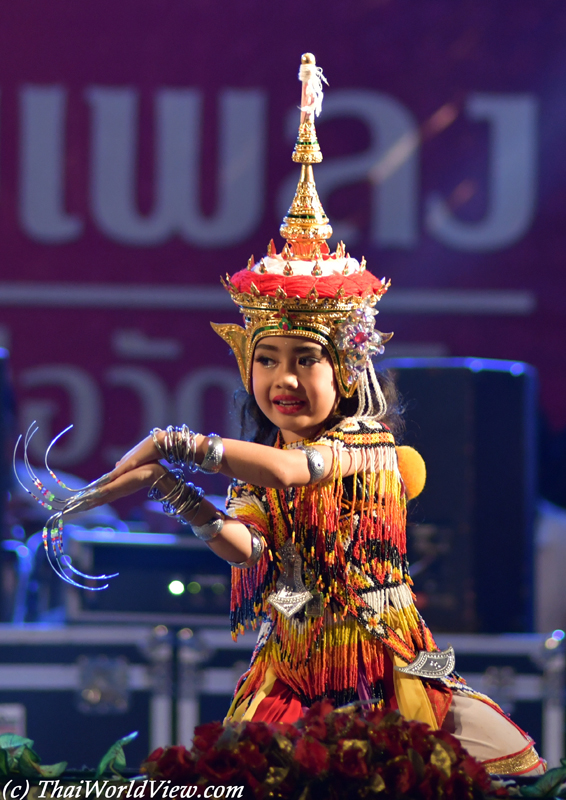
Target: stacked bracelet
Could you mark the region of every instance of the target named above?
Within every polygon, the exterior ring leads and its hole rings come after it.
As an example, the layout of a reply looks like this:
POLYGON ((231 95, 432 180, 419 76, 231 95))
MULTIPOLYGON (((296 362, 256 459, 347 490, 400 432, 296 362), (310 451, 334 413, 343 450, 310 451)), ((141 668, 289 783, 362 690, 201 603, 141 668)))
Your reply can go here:
POLYGON ((157 500, 162 503, 164 512, 171 517, 177 518, 184 524, 189 524, 185 517, 190 514, 194 517, 198 511, 205 491, 191 483, 185 483, 184 475, 181 470, 176 470, 170 473, 177 479, 174 488, 167 495, 163 495, 157 487, 157 485, 164 475, 160 476, 155 482, 148 493, 148 498, 157 500))
POLYGON ((198 470, 208 474, 216 473, 220 470, 224 449, 221 437, 214 433, 209 434, 207 451, 200 466, 196 463, 197 446, 196 441, 197 434, 189 429, 185 424, 181 426, 168 426, 165 430, 165 439, 162 447, 156 434, 163 432, 158 428, 154 428, 150 433, 159 456, 170 463, 181 467, 186 466, 190 471, 194 472, 198 470))
POLYGON ((152 437, 153 443, 155 447, 158 452, 161 459, 167 460, 167 456, 158 440, 157 433, 161 432, 161 429, 157 428, 153 428, 150 433, 152 437))

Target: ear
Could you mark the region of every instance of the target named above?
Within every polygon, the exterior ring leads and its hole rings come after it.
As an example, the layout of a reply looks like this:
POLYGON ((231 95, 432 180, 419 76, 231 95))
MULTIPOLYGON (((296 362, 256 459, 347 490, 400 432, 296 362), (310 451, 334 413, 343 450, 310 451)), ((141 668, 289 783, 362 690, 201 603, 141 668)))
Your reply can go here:
POLYGON ((244 387, 248 390, 247 365, 247 339, 245 329, 238 325, 234 324, 218 324, 210 322, 212 328, 230 347, 235 355, 244 387))

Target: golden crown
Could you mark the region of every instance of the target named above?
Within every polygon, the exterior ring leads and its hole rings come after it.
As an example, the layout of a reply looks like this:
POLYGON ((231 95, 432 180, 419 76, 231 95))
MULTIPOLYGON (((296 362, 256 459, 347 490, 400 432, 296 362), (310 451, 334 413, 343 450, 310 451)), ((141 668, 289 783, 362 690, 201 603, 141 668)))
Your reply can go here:
POLYGON ((375 330, 376 303, 389 287, 389 283, 378 279, 366 270, 365 259, 359 263, 350 257, 341 241, 331 254, 326 241, 333 233, 317 193, 312 165, 323 161, 313 117, 319 112, 323 94, 322 83, 325 79, 312 54, 302 55, 299 76, 302 84, 301 115, 298 135, 292 157, 294 162, 301 164, 301 172, 293 201, 279 230, 286 243, 279 255, 272 239, 266 254, 257 265, 252 255, 245 269, 222 281, 243 315, 245 327, 233 324, 212 324, 213 328, 231 347, 236 357, 244 385, 250 393, 253 350, 260 338, 274 335, 307 337, 323 345, 328 351, 333 363, 341 396, 350 397, 354 393, 359 376, 372 356, 383 351, 383 344, 393 336, 375 330))

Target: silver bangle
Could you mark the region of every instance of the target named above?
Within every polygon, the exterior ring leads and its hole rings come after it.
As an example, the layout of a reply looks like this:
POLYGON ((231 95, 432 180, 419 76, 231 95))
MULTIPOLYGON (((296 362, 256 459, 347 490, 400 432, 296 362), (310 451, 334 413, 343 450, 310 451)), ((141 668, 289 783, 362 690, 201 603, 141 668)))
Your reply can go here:
POLYGON ((252 529, 250 532, 252 544, 252 552, 249 558, 243 562, 234 562, 228 561, 227 563, 231 566, 240 569, 248 568, 254 566, 259 560, 263 552, 264 548, 263 542, 260 536, 252 529))
POLYGON ((224 524, 224 517, 218 516, 213 518, 206 523, 200 526, 191 525, 192 532, 196 537, 205 542, 209 542, 218 536, 222 529, 224 524))
POLYGON ((162 503, 163 511, 170 517, 177 518, 183 524, 189 524, 185 516, 191 512, 194 517, 198 512, 204 493, 202 489, 194 486, 191 482, 185 484, 185 479, 181 470, 165 471, 161 476, 159 476, 151 487, 148 494, 148 498, 152 500, 156 500, 162 503), (156 486, 167 474, 171 475, 177 480, 174 486, 165 496, 156 486))
POLYGON ((198 468, 202 472, 208 474, 213 474, 219 472, 224 452, 224 445, 221 437, 216 434, 209 434, 208 439, 208 448, 202 462, 198 468))
POLYGON ((306 454, 310 479, 309 483, 317 483, 323 478, 325 471, 325 466, 323 457, 319 451, 315 447, 309 446, 301 446, 296 449, 302 450, 306 454))
POLYGON ((159 454, 160 459, 167 460, 167 456, 160 444, 158 439, 157 434, 162 432, 161 428, 155 427, 150 432, 155 447, 159 454))

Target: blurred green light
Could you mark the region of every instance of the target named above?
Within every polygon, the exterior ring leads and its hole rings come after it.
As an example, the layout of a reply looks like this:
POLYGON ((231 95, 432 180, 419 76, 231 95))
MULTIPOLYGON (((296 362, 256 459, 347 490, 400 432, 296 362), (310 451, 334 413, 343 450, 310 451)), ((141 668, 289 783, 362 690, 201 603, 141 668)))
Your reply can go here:
POLYGON ((201 586, 198 582, 194 581, 192 581, 187 585, 187 589, 190 593, 195 594, 200 592, 201 590, 201 586))
POLYGON ((215 594, 221 594, 224 592, 225 588, 224 584, 217 582, 219 583, 215 583, 211 586, 212 590, 215 594))
POLYGON ((183 594, 184 590, 184 585, 182 581, 178 580, 174 580, 169 583, 168 588, 171 594, 175 595, 179 595, 183 594))

